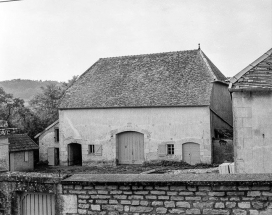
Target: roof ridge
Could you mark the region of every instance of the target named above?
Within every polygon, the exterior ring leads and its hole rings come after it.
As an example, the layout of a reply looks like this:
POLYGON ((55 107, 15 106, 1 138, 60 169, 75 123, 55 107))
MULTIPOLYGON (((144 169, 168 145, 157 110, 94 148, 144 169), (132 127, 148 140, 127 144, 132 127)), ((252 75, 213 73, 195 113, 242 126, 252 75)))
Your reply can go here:
POLYGON ((155 53, 143 54, 129 55, 117 56, 113 57, 109 57, 99 58, 99 60, 109 59, 120 58, 132 57, 141 56, 147 56, 159 54, 163 54, 178 53, 192 51, 199 51, 199 49, 192 49, 194 50, 189 50, 177 51, 161 52, 155 53))
POLYGON ((208 61, 205 55, 200 48, 199 53, 200 55, 202 60, 203 60, 208 69, 208 70, 212 75, 214 79, 214 80, 218 80, 218 79, 214 73, 211 67, 211 66, 208 61))

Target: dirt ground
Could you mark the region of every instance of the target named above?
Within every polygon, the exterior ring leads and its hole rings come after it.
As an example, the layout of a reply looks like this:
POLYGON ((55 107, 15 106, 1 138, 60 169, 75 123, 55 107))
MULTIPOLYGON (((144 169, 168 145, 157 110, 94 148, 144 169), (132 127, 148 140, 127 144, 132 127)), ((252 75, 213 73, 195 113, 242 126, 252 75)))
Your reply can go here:
POLYGON ((142 173, 157 174, 162 174, 172 172, 175 174, 179 172, 187 173, 207 173, 211 172, 215 174, 217 165, 197 164, 192 166, 182 161, 155 161, 153 162, 145 163, 141 165, 122 165, 112 166, 108 165, 100 166, 55 166, 39 165, 35 168, 34 172, 44 173, 65 174, 69 175, 76 174, 138 174, 142 173))

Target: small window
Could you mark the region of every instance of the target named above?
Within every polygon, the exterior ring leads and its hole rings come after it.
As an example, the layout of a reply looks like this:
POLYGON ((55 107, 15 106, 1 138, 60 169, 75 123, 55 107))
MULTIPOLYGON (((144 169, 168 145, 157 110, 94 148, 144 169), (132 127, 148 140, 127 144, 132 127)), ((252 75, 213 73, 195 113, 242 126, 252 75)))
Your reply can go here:
POLYGON ((169 155, 173 155, 174 153, 174 144, 167 144, 167 154, 169 155))
POLYGON ((25 151, 24 154, 24 161, 27 162, 28 162, 29 158, 28 155, 28 151, 25 151))
POLYGON ((55 142, 59 142, 59 129, 57 127, 55 130, 55 136, 54 139, 55 137, 55 142))
POLYGON ((89 154, 94 154, 95 152, 95 145, 89 145, 89 154))

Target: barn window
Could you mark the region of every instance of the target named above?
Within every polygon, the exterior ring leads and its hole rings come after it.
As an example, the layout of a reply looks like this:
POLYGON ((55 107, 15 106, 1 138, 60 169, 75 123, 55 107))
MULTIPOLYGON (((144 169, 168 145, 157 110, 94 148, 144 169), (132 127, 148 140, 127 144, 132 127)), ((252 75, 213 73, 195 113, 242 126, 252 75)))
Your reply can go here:
POLYGON ((97 145, 99 144, 93 145, 94 144, 90 145, 89 146, 89 154, 92 154, 97 156, 101 156, 102 154, 102 145, 97 145))
POLYGON ((174 153, 174 144, 167 144, 167 154, 169 155, 173 155, 174 153))
POLYGON ((89 154, 94 154, 95 152, 95 146, 93 145, 89 145, 89 154))
POLYGON ((24 161, 27 162, 28 162, 29 158, 28 155, 28 151, 25 151, 24 154, 24 161))
POLYGON ((55 136, 54 139, 55 137, 55 142, 59 142, 59 128, 56 128, 55 131, 55 136))

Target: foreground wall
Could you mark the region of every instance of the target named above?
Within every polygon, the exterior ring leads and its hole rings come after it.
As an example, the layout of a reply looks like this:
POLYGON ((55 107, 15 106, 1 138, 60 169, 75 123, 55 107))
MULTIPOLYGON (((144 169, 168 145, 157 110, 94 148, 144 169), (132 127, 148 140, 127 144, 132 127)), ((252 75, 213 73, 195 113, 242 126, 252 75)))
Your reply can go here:
POLYGON ((193 142, 200 145, 200 161, 204 163, 211 163, 211 142, 210 119, 210 111, 208 106, 204 107, 177 107, 169 108, 165 107, 161 108, 122 108, 98 109, 61 110, 59 119, 60 125, 60 160, 62 165, 67 165, 68 153, 68 149, 67 145, 71 143, 79 143, 82 147, 82 155, 83 165, 90 165, 97 162, 111 163, 115 163, 118 158, 117 145, 117 134, 126 131, 135 131, 144 134, 144 157, 145 161, 160 159, 158 155, 158 145, 167 142, 175 145, 175 154, 173 155, 164 157, 163 159, 171 159, 182 160, 182 144, 189 142, 193 142), (88 144, 102 145, 102 156, 96 156, 88 153, 88 144))
MULTIPOLYGON (((78 175, 74 175, 65 179, 55 176, 37 173, 2 173, 0 176, 0 215, 22 215, 22 208, 27 199, 27 195, 34 197, 38 195, 55 197, 51 204, 45 203, 50 208, 54 207, 54 215, 76 215, 81 214, 104 215, 131 215, 164 214, 174 215, 181 214, 205 214, 210 215, 214 214, 229 215, 272 215, 272 174, 236 175, 203 174, 163 175, 124 175, 90 175, 86 174, 78 175)), ((31 200, 31 204, 26 203, 28 211, 36 211, 31 209, 36 203, 31 200)), ((35 212, 34 214, 52 215, 51 210, 45 210, 44 213, 35 212)), ((38 204, 39 211, 42 204, 38 204)), ((26 215, 33 214, 32 212, 26 213, 26 215)), ((38 202, 45 199, 39 198, 38 202)))
POLYGON ((210 215, 214 214, 229 215, 272 215, 272 175, 228 175, 209 175, 205 174, 201 175, 183 175, 102 175, 75 175, 67 179, 62 181, 63 187, 63 194, 66 200, 63 205, 63 214, 68 215, 83 214, 102 215, 132 215, 155 214, 205 214, 210 215))
POLYGON ((234 123, 234 152, 236 169, 237 173, 272 173, 272 131, 272 92, 232 92, 233 103, 234 123))

